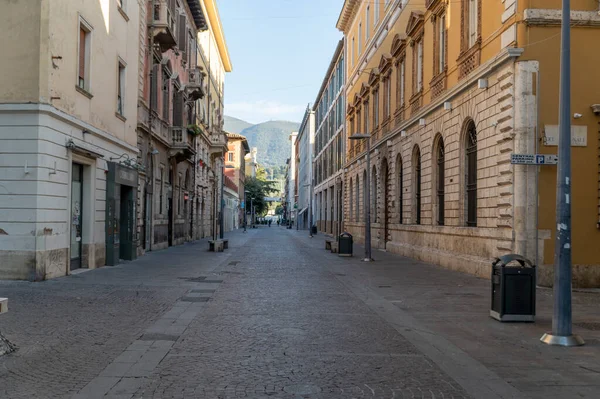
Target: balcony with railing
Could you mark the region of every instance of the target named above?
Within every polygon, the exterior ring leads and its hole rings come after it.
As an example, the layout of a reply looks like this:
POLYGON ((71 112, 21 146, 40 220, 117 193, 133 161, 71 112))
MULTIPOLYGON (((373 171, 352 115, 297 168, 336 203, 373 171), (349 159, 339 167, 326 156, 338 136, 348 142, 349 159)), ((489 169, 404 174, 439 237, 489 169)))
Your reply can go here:
POLYGON ((194 143, 195 134, 191 132, 186 127, 171 127, 171 141, 170 156, 176 158, 177 163, 180 163, 186 160, 190 160, 196 153, 194 143))
POLYGON ((227 136, 222 132, 217 133, 210 134, 210 154, 216 155, 222 153, 223 155, 228 151, 227 144, 228 143, 227 136))
POLYGON ((175 19, 175 0, 153 0, 152 19, 151 29, 152 29, 154 37, 154 42, 160 46, 162 52, 165 52, 177 45, 175 19))
POLYGON ((185 87, 188 97, 188 101, 195 101, 199 99, 204 98, 205 94, 204 81, 204 77, 203 73, 199 67, 193 67, 189 69, 189 80, 185 87))

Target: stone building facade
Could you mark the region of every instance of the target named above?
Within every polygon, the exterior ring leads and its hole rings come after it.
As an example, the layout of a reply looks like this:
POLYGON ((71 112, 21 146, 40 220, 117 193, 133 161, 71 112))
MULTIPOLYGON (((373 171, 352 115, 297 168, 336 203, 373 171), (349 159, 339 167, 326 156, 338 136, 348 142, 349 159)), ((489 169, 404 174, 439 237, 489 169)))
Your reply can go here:
POLYGON ((135 197, 137 182, 136 99, 138 89, 137 68, 139 40, 139 11, 136 2, 65 0, 0 1, 0 21, 5 28, 0 43, 5 52, 0 68, 0 216, 0 279, 42 280, 67 275, 76 268, 96 268, 111 262, 115 258, 134 259, 136 254, 133 249, 135 220, 135 197))
POLYGON ((138 146, 140 150, 139 163, 144 166, 140 179, 138 194, 138 252, 161 249, 215 234, 219 215, 220 191, 224 157, 227 141, 223 128, 223 100, 224 76, 231 68, 215 2, 210 0, 164 0, 140 2, 141 17, 140 32, 140 87, 138 105, 138 146))
MULTIPOLYGON (((371 133, 371 171, 365 168, 366 142, 348 141, 347 168, 345 175, 345 226, 360 242, 364 231, 364 206, 371 206, 372 243, 375 247, 489 278, 491 259, 509 253, 518 253, 534 260, 540 267, 541 284, 551 284, 555 225, 556 169, 550 166, 536 167, 511 164, 511 154, 556 153, 551 146, 556 124, 558 89, 557 83, 558 52, 549 52, 544 42, 553 40, 558 49, 557 29, 559 0, 547 2, 548 9, 526 9, 525 2, 493 0, 484 5, 478 0, 449 1, 429 0, 424 3, 402 0, 376 3, 357 0, 345 0, 337 27, 344 32, 347 45, 347 102, 346 119, 348 134, 371 133), (371 198, 364 198, 366 173, 371 175, 371 198), (518 15, 524 15, 524 23, 517 24, 518 15)), ((600 252, 588 250, 599 235, 598 227, 587 222, 592 214, 596 219, 598 147, 592 144, 583 149, 573 148, 582 156, 574 162, 573 190, 574 206, 574 284, 582 286, 600 286, 599 272, 600 252)), ((581 136, 597 141, 597 118, 590 109, 597 101, 581 64, 581 74, 573 73, 573 88, 585 93, 573 103, 573 110, 580 109, 584 117, 574 122, 581 136)), ((598 5, 574 1, 574 15, 581 22, 573 29, 575 38, 590 40, 596 31, 578 27, 596 25, 598 5)))
POLYGON ((345 76, 344 53, 344 40, 340 40, 333 56, 317 97, 313 106, 315 118, 314 181, 314 199, 313 199, 316 224, 319 231, 337 236, 340 232, 343 215, 343 171, 346 159, 345 112, 345 76))

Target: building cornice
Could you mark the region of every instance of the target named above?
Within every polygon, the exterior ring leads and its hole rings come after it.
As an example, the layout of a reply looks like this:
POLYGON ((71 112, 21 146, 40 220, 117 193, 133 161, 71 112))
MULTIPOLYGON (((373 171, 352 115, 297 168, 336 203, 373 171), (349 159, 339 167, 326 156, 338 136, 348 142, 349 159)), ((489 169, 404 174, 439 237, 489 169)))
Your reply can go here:
POLYGON ((342 54, 342 51, 344 47, 344 39, 341 39, 338 44, 324 78, 320 89, 318 93, 315 101, 313 105, 313 111, 316 111, 322 95, 326 88, 327 88, 328 84, 331 79, 331 75, 336 65, 337 65, 342 54))
POLYGON ((11 114, 26 113, 36 113, 48 115, 80 129, 88 133, 101 138, 113 144, 131 152, 137 154, 139 150, 136 145, 131 145, 117 138, 111 134, 79 119, 68 114, 50 105, 44 104, 0 104, 0 114, 5 113, 11 114))
POLYGON ((349 27, 352 21, 358 10, 358 6, 360 5, 360 0, 345 0, 336 25, 337 29, 345 33, 349 27))
POLYGON ((205 0, 205 5, 208 16, 213 32, 224 68, 226 72, 232 72, 232 65, 229 54, 220 17, 218 11, 216 4, 216 0, 205 0))
MULTIPOLYGON (((524 16, 523 21, 528 25, 561 26, 562 10, 556 9, 526 9, 523 14, 524 16)), ((600 27, 600 16, 599 11, 581 11, 571 10, 570 14, 572 26, 577 27, 600 27)))

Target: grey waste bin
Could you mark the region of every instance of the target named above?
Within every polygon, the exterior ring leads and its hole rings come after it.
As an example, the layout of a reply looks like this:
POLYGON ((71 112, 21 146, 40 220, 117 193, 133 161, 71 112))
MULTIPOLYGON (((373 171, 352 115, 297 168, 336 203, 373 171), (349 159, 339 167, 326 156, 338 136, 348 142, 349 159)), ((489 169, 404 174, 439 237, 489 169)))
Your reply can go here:
POLYGON ((346 232, 343 232, 338 238, 339 242, 338 253, 339 256, 350 257, 353 255, 353 239, 352 235, 346 232))
POLYGON ((531 261, 519 255, 513 254, 498 257, 492 264, 492 277, 491 282, 492 290, 491 307, 490 316, 500 321, 514 321, 533 322, 535 318, 536 300, 536 268, 531 261))

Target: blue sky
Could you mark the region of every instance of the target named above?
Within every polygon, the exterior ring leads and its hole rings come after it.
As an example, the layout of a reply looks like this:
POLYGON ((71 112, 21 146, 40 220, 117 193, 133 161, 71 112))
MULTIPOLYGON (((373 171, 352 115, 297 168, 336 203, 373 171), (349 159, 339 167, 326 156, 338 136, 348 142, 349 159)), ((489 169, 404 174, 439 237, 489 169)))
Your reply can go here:
POLYGON ((255 123, 271 120, 290 120, 300 122, 307 104, 312 103, 315 99, 338 42, 343 36, 335 27, 344 0, 217 0, 220 14, 233 66, 233 72, 226 75, 225 86, 225 114, 255 123))

